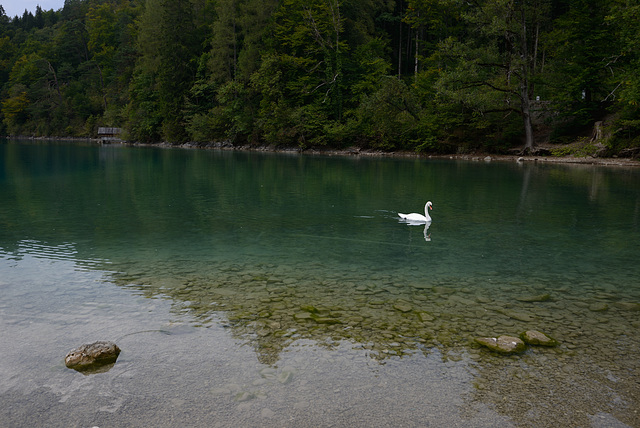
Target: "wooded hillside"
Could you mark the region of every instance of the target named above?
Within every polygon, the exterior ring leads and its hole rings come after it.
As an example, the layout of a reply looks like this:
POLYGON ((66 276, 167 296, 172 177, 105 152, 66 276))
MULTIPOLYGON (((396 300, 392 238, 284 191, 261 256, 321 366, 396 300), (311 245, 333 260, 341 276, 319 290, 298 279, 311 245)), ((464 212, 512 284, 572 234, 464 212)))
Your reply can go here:
POLYGON ((95 137, 99 126, 124 128, 126 139, 141 142, 229 141, 235 144, 266 144, 308 147, 348 147, 435 152, 465 152, 479 149, 494 152, 590 138, 596 122, 603 121, 599 134, 590 141, 615 153, 626 147, 640 146, 640 0, 165 0, 66 0, 64 8, 8 18, 0 6, 0 135, 95 137))

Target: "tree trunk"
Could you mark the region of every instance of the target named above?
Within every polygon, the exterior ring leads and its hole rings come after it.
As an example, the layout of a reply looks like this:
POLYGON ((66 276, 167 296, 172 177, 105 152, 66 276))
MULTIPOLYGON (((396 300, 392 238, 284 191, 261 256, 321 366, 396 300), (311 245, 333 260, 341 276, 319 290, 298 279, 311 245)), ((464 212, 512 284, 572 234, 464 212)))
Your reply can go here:
POLYGON ((58 81, 56 72, 51 63, 47 60, 45 60, 47 63, 49 70, 53 76, 55 88, 59 99, 60 105, 61 107, 64 103, 63 99, 58 81))
POLYGON ((402 19, 400 19, 399 22, 398 44, 398 78, 401 78, 402 53, 402 19))
POLYGON ((418 70, 418 59, 419 39, 419 31, 417 28, 416 31, 415 46, 415 50, 414 57, 415 55, 414 70, 414 82, 417 82, 418 70))
POLYGON ((341 17, 339 1, 335 1, 335 10, 332 3, 331 5, 332 15, 335 34, 335 60, 334 81, 337 116, 338 121, 342 121, 342 95, 341 91, 342 71, 342 58, 340 48, 341 17))
POLYGON ((525 129, 525 144, 523 152, 531 152, 533 148, 534 143, 532 121, 531 123, 531 118, 530 101, 527 88, 526 80, 523 80, 521 84, 521 106, 524 129, 525 129))
POLYGON ((521 14, 522 37, 521 42, 521 55, 525 60, 521 70, 520 91, 522 118, 525 131, 525 144, 523 152, 531 152, 534 144, 533 131, 531 120, 530 98, 529 87, 529 64, 527 60, 528 55, 527 32, 525 12, 523 7, 521 14))
POLYGON ((93 62, 96 67, 99 73, 101 88, 101 92, 103 100, 103 106, 105 110, 106 111, 108 107, 107 101, 106 90, 105 88, 103 74, 101 68, 97 62, 93 62))
POLYGON ((233 79, 235 80, 237 76, 237 58, 238 54, 237 51, 237 42, 236 25, 235 6, 234 4, 233 25, 233 79))
POLYGON ((603 121, 598 121, 594 123, 592 134, 590 141, 595 143, 599 142, 604 138, 603 121))

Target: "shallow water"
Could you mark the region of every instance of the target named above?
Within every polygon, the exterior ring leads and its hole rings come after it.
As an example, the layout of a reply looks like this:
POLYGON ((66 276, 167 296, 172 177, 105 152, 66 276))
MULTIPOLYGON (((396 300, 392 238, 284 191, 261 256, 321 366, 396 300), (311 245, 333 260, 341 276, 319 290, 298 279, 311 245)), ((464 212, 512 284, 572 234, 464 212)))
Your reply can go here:
POLYGON ((99 426, 640 426, 640 264, 640 171, 608 167, 332 157, 82 145, 3 142, 0 146, 0 330, 8 349, 0 365, 0 426, 99 426), (115 340, 124 351, 109 372, 86 376, 64 367, 63 357, 71 348, 96 340, 115 340), (541 330, 561 341, 557 348, 532 347, 517 357, 497 355, 474 344, 473 337, 520 333, 528 329, 541 330), (427 199, 434 202, 430 228, 399 223, 395 212, 420 212, 427 199))

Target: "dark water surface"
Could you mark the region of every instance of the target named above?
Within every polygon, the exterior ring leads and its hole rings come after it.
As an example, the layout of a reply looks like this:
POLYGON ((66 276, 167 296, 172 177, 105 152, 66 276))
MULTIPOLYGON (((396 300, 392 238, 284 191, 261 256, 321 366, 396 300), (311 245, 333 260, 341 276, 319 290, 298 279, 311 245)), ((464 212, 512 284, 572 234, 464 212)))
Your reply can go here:
POLYGON ((605 167, 310 156, 2 141, 0 145, 0 328, 4 352, 0 364, 0 426, 290 427, 313 426, 529 426, 640 427, 640 170, 605 167), (66 368, 62 359, 71 348, 97 340, 115 340, 123 350, 116 364, 106 373, 85 375, 66 368), (479 347, 472 339, 479 336, 516 335, 530 328, 542 331, 561 341, 557 348, 531 347, 522 355, 501 356, 479 347), (434 203, 430 228, 399 223, 396 212, 421 212, 427 199, 434 203))

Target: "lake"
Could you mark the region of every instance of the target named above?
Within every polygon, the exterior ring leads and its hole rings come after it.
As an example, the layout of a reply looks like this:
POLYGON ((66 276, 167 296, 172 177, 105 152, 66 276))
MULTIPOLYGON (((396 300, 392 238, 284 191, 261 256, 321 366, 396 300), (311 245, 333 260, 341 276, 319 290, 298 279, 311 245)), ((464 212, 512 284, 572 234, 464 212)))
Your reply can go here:
POLYGON ((640 169, 531 163, 353 157, 92 145, 80 143, 0 141, 0 147, 0 327, 4 353, 0 363, 0 426, 103 427, 231 427, 428 426, 639 427, 640 419, 640 169), (66 368, 63 357, 74 347, 98 340, 112 340, 123 350, 115 364, 106 372, 87 374, 66 368), (523 354, 500 355, 476 344, 474 337, 516 335, 530 329, 542 331, 561 342, 557 347, 529 346, 523 354), (397 212, 422 212, 427 201, 433 201, 430 227, 400 223, 397 212))

